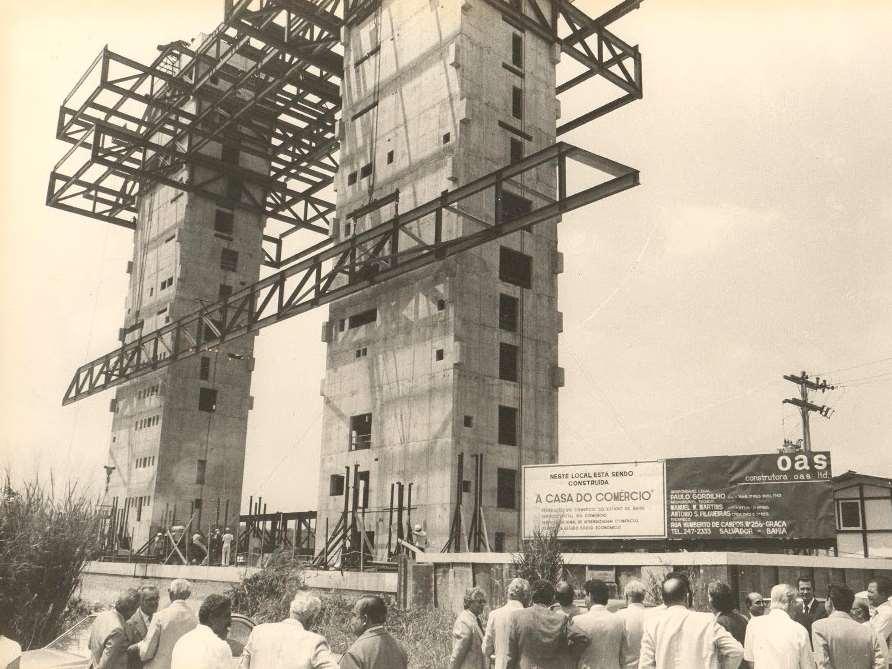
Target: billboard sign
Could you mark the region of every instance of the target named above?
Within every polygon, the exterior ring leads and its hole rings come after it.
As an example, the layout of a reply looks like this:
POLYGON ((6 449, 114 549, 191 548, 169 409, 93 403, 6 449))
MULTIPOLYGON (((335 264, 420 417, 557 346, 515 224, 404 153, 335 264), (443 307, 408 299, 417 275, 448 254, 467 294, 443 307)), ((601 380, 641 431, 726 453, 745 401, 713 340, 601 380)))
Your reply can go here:
POLYGON ((535 529, 560 521, 560 539, 609 538, 665 538, 667 533, 665 506, 665 470, 663 462, 628 463, 565 465, 536 465, 523 467, 523 529, 525 538, 530 538, 535 529))
POLYGON ((835 524, 829 451, 808 453, 729 456, 671 459, 666 461, 669 539, 745 539, 762 538, 785 539, 832 539, 835 535, 835 524))
POLYGON ((523 536, 530 539, 535 529, 560 520, 560 539, 668 539, 672 540, 795 539, 830 540, 836 536, 829 452, 767 454, 669 459, 649 462, 572 465, 532 465, 523 468, 523 536))

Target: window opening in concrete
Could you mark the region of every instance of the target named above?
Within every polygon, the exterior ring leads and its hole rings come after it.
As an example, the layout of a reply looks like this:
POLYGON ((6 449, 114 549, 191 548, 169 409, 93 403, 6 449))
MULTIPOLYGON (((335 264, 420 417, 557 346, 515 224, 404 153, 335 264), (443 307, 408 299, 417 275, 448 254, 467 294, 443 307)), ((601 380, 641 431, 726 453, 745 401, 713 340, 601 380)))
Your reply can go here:
POLYGON ((345 330, 346 326, 346 319, 339 319, 338 324, 338 332, 342 332, 345 330))
POLYGON ((214 227, 215 231, 230 235, 233 233, 234 225, 233 226, 234 216, 233 212, 221 209, 216 209, 215 216, 214 227))
POLYGON ((363 347, 358 349, 355 351, 355 356, 358 360, 358 358, 367 357, 367 347, 363 347))
POLYGON ((840 500, 838 504, 839 529, 862 529, 862 522, 860 504, 859 500, 846 501, 840 500))
POLYGON ((370 449, 371 444, 372 414, 370 413, 355 415, 350 417, 350 432, 349 451, 370 449))
POLYGON ((516 33, 512 33, 512 64, 520 68, 523 68, 523 40, 522 36, 516 33))
POLYGON ((446 307, 446 301, 443 299, 438 299, 437 302, 437 310, 440 311, 444 311, 446 307))
MULTIPOLYGON (((370 480, 369 475, 369 471, 358 471, 357 478, 355 484, 359 486, 359 492, 358 499, 360 508, 368 508, 370 495, 369 484, 370 480)), ((367 534, 371 534, 368 531, 367 534)))
POLYGON ((510 144, 510 163, 513 164, 522 161, 524 153, 523 150, 523 144, 520 139, 510 138, 509 142, 510 144))
POLYGON ((515 86, 512 89, 512 115, 518 119, 523 119, 523 102, 522 89, 515 86))
POLYGON ((218 390, 202 387, 199 391, 199 400, 198 407, 200 411, 213 412, 216 410, 218 390))
POLYGON ((226 271, 236 271, 238 263, 238 252, 231 249, 224 249, 221 250, 220 268, 226 271))
POLYGON ((350 237, 352 233, 352 224, 348 222, 345 222, 344 227, 344 237, 350 237))
POLYGON ((351 329, 377 321, 377 309, 373 308, 356 314, 349 317, 348 328, 351 329))
POLYGON ((360 180, 368 177, 372 174, 373 164, 372 162, 366 164, 361 167, 359 176, 360 180))
POLYGON ((499 378, 503 380, 516 382, 518 379, 517 369, 518 357, 518 347, 514 345, 502 342, 499 346, 499 378))
POLYGON ((505 532, 494 532, 494 543, 493 550, 496 552, 505 552, 505 532))
POLYGON ((232 202, 238 202, 241 200, 242 182, 238 177, 230 176, 226 178, 225 192, 224 194, 226 199, 232 202))
POLYGON ((516 508, 516 469, 498 468, 497 473, 497 508, 513 509, 516 508))
POLYGON ((335 474, 330 476, 329 487, 329 496, 340 496, 344 494, 344 485, 345 479, 344 475, 335 474))
POLYGON ((447 132, 443 134, 442 139, 442 143, 444 144, 448 144, 451 140, 451 132, 447 132))
POLYGON ((444 349, 440 348, 441 349, 436 349, 435 354, 435 360, 438 361, 442 361, 444 358, 444 349))
POLYGON ((226 299, 232 295, 233 289, 231 285, 225 284, 220 284, 218 291, 218 299, 226 299))
POLYGON ((392 164, 394 161, 394 152, 395 151, 392 150, 388 151, 386 160, 387 164, 392 164))
POLYGON ((196 484, 205 484, 206 470, 207 461, 203 459, 198 459, 196 469, 196 484))
POLYGON ((498 430, 497 441, 499 444, 517 446, 517 408, 500 405, 498 407, 498 430))
POLYGON ((473 427, 473 416, 469 415, 464 415, 464 427, 470 428, 473 427))
POLYGON ((206 356, 202 356, 200 360, 200 380, 209 380, 210 376, 210 358, 206 356))
POLYGON ((532 204, 530 200, 515 194, 507 191, 503 191, 500 203, 501 220, 512 220, 528 214, 532 209, 532 204))
POLYGON ((149 291, 149 295, 150 297, 153 296, 154 291, 154 287, 150 287, 149 291))
POLYGON ((512 332, 516 332, 518 328, 519 299, 506 294, 500 294, 499 299, 499 328, 506 331, 512 332))
POLYGON ((347 179, 347 184, 348 186, 353 185, 356 183, 357 179, 357 173, 358 172, 354 171, 350 173, 349 172, 347 179))
POLYGON ((136 512, 136 520, 137 522, 141 520, 142 503, 141 505, 142 498, 136 498, 136 504, 135 502, 136 512))
POLYGON ((500 252, 499 275, 501 281, 527 289, 531 288, 532 272, 532 260, 531 256, 527 255, 506 247, 501 247, 500 252))
POLYGON ((192 505, 192 509, 193 513, 202 509, 202 500, 201 498, 197 498, 193 500, 192 505))
POLYGON ((471 481, 467 480, 463 480, 462 483, 462 492, 465 493, 470 493, 471 491, 471 481))

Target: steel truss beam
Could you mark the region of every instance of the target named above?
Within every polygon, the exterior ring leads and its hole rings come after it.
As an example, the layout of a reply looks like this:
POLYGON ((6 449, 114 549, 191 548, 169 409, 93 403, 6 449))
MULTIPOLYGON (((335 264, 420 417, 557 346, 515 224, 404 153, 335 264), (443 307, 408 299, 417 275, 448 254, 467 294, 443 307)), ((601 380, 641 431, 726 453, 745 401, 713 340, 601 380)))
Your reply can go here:
POLYGON ((382 199, 376 211, 384 215, 384 207, 393 207, 397 212, 384 222, 345 241, 305 253, 297 262, 217 303, 197 311, 148 334, 134 333, 120 348, 77 369, 62 402, 68 404, 301 313, 349 295, 540 222, 559 219, 562 214, 637 185, 638 171, 566 143, 558 143, 507 167, 494 172, 403 213, 398 213, 398 194, 382 199), (557 199, 546 198, 527 191, 522 194, 531 201, 528 212, 516 215, 504 209, 505 192, 517 195, 517 178, 532 171, 557 174, 557 199), (461 225, 456 237, 444 238, 443 217, 461 213, 461 205, 478 203, 482 194, 490 210, 483 216, 466 217, 477 225, 461 225), (567 184, 568 160, 592 171, 583 189, 570 195, 567 184))
POLYGON ((51 172, 47 195, 48 205, 134 229, 139 190, 151 184, 165 184, 251 211, 283 224, 278 232, 264 235, 264 264, 279 268, 283 260, 283 237, 300 228, 327 235, 334 215, 334 205, 323 192, 337 173, 335 115, 341 104, 339 79, 343 70, 343 58, 337 50, 342 22, 337 15, 341 0, 242 0, 228 8, 224 22, 194 50, 182 41, 166 45, 152 64, 146 66, 104 48, 61 105, 56 137, 73 145, 51 172), (218 146, 235 144, 242 154, 257 158, 269 168, 262 173, 222 162, 218 146))
POLYGON ((512 0, 484 0, 490 5, 499 10, 507 21, 559 45, 563 52, 586 68, 584 72, 557 85, 556 92, 560 95, 596 77, 600 77, 620 91, 618 96, 557 127, 557 136, 561 136, 625 105, 643 97, 641 57, 638 47, 629 45, 609 30, 607 26, 639 7, 642 0, 624 0, 598 18, 591 18, 569 0, 551 0, 550 4, 542 0, 526 0, 524 10, 518 9, 512 0))

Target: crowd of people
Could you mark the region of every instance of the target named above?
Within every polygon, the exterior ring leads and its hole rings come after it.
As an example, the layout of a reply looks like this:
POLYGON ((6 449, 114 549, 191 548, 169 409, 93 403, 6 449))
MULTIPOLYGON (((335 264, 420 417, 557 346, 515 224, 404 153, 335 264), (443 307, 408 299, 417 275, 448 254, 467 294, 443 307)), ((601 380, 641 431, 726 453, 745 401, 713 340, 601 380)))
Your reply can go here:
MULTIPOLYGON (((738 669, 889 669, 892 663, 892 581, 881 577, 871 580, 866 591, 855 593, 845 585, 830 584, 824 602, 816 600, 812 578, 800 578, 797 588, 783 582, 774 586, 767 601, 759 592, 746 595, 746 612, 737 611, 735 594, 726 582, 713 581, 707 591, 711 611, 694 611, 692 586, 686 574, 672 571, 661 583, 661 605, 645 607, 646 587, 636 578, 624 586, 625 606, 614 612, 608 607, 610 591, 607 583, 595 578, 584 583, 587 607, 575 606, 575 592, 569 584, 513 579, 506 589, 507 602, 483 618, 488 599, 482 588, 469 588, 464 597, 464 608, 454 621, 448 669, 738 669)), ((243 648, 229 638, 232 605, 226 596, 211 594, 203 600, 196 616, 188 602, 192 588, 188 580, 176 579, 168 586, 169 605, 159 610, 159 590, 152 585, 120 593, 113 609, 97 614, 89 634, 90 667, 105 669, 223 669, 237 665, 243 669, 408 669, 407 653, 385 628, 387 608, 380 596, 364 595, 355 602, 349 624, 355 640, 338 659, 323 636, 311 631, 321 609, 321 599, 303 590, 295 593, 286 620, 254 626, 243 648)), ((0 635, 0 667, 17 667, 16 643, 0 635)))
POLYGON ((370 595, 359 597, 353 608, 349 626, 357 638, 340 658, 332 652, 325 638, 311 631, 321 609, 321 600, 307 591, 298 591, 290 603, 289 617, 279 622, 254 626, 243 648, 227 637, 231 623, 231 601, 223 595, 211 594, 202 601, 196 617, 187 601, 191 595, 191 584, 183 579, 176 579, 169 586, 170 605, 158 611, 159 595, 157 588, 149 586, 119 594, 114 608, 97 615, 90 632, 89 645, 91 666, 100 669, 231 669, 235 666, 246 669, 407 669, 407 656, 396 640, 384 629, 387 613, 386 603, 379 597, 370 595))
POLYGON ((463 610, 455 620, 449 669, 735 669, 742 666, 763 669, 888 669, 892 663, 892 582, 880 577, 870 582, 866 591, 855 594, 847 585, 830 585, 824 603, 816 600, 812 578, 799 578, 798 589, 784 583, 774 585, 767 601, 757 592, 746 596, 746 613, 738 612, 735 594, 728 584, 716 580, 708 585, 709 612, 699 612, 692 609, 693 594, 690 580, 684 573, 672 572, 661 583, 662 604, 654 607, 645 607, 646 588, 637 578, 624 584, 625 607, 614 613, 608 607, 610 591, 607 583, 594 578, 584 584, 588 608, 576 607, 570 584, 515 579, 507 586, 507 604, 491 611, 484 625, 481 617, 486 605, 486 595, 480 587, 467 590, 463 610))

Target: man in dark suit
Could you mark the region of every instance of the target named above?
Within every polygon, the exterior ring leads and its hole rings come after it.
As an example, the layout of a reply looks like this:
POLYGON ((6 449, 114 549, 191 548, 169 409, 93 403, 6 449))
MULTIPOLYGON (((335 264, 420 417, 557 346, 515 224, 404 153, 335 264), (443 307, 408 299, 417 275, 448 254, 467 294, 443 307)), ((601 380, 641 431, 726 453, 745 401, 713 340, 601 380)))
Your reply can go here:
POLYGON ((125 623, 137 610, 139 599, 138 593, 134 590, 128 590, 118 596, 115 608, 99 614, 92 623, 89 640, 89 647, 91 658, 91 666, 95 669, 127 669, 128 655, 127 633, 125 629, 125 623))
POLYGON ((871 628, 854 620, 849 613, 854 601, 854 594, 850 588, 840 585, 830 585, 825 607, 829 612, 828 618, 814 621, 812 628, 813 643, 815 658, 819 669, 873 669, 886 666, 885 649, 871 628))
POLYGON ((156 586, 143 586, 138 589, 140 600, 139 609, 125 622, 125 628, 130 646, 128 665, 131 669, 139 669, 143 666, 139 656, 137 644, 145 638, 152 618, 159 608, 159 592, 156 586))
POLYGON ((814 583, 811 577, 803 576, 798 579, 798 594, 803 603, 794 610, 793 619, 805 627, 810 637, 814 621, 827 617, 827 612, 824 604, 816 600, 814 596, 814 583))
POLYGON ((510 621, 507 668, 512 669, 569 669, 575 667, 578 656, 589 642, 588 636, 574 625, 563 611, 549 609, 554 601, 554 588, 548 581, 539 580, 531 583, 531 607, 524 609, 519 609, 512 614, 510 621))
POLYGON ((380 597, 370 595, 359 598, 354 606, 351 621, 352 630, 358 637, 340 659, 340 669, 407 669, 407 658, 405 653, 396 641, 384 628, 387 610, 384 602, 380 597))

